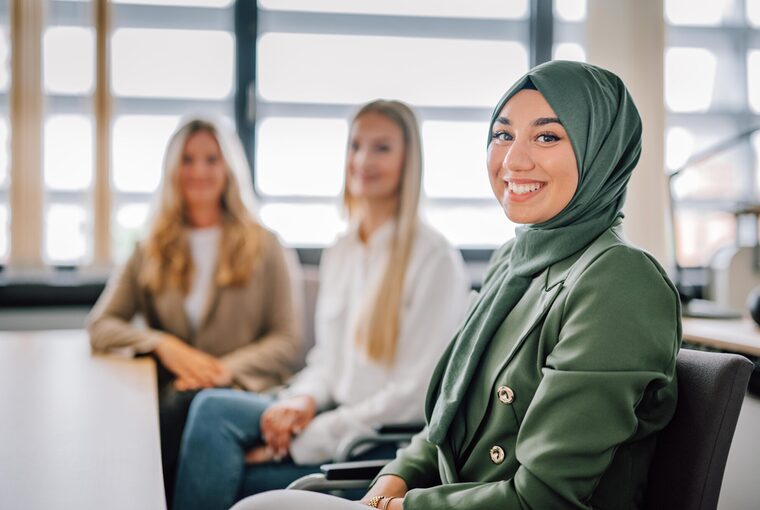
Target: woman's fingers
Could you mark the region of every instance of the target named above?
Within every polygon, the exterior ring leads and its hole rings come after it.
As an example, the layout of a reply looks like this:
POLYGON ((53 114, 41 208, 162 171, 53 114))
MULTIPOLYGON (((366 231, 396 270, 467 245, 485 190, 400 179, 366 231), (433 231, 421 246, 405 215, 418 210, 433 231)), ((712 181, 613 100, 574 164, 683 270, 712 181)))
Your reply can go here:
POLYGON ((232 373, 228 372, 226 373, 218 373, 214 375, 213 380, 213 385, 216 387, 227 387, 231 385, 233 381, 232 373))
POLYGON ((309 412, 308 410, 302 410, 297 412, 294 419, 293 428, 293 433, 297 434, 307 427, 309 423, 313 420, 314 414, 309 412))
POLYGON ((262 419, 261 425, 262 429, 262 436, 266 443, 274 452, 275 456, 280 457, 284 457, 287 453, 293 429, 293 425, 295 417, 291 410, 284 408, 279 408, 266 412, 262 419))
POLYGON ((181 377, 175 380, 174 384, 175 388, 179 391, 189 391, 203 388, 201 382, 191 376, 187 376, 185 377, 181 377))
POLYGON ((275 456, 281 458, 286 456, 293 435, 298 433, 306 427, 313 417, 313 411, 296 399, 289 399, 272 405, 262 416, 260 423, 262 435, 267 445, 273 449, 275 456))
POLYGON ((224 365, 214 357, 187 344, 178 338, 167 335, 156 349, 156 353, 164 366, 172 372, 181 382, 177 387, 187 390, 214 387, 218 385, 228 385, 231 381, 231 375, 224 365))
POLYGON ((274 460, 280 460, 287 455, 291 436, 289 430, 280 429, 270 436, 270 440, 267 445, 273 450, 273 454, 274 460))
POLYGON ((185 361, 185 366, 195 379, 199 380, 203 387, 211 387, 215 386, 216 381, 218 374, 218 369, 217 360, 207 354, 194 350, 195 352, 190 351, 185 361))
POLYGON ((245 462, 248 464, 255 464, 267 462, 272 461, 273 457, 271 448, 264 446, 258 446, 248 451, 245 456, 245 462))
POLYGON ((267 445, 272 446, 272 442, 276 436, 280 433, 281 423, 281 416, 276 411, 274 412, 263 415, 261 421, 261 431, 263 440, 267 445))

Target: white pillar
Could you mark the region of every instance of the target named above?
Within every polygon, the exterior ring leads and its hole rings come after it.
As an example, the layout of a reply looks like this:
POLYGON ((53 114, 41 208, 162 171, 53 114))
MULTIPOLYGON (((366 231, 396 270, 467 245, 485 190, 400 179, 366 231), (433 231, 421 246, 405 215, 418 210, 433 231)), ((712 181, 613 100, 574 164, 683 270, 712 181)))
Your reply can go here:
POLYGON ((650 252, 668 269, 673 263, 669 248, 667 217, 668 204, 667 183, 664 171, 664 146, 666 114, 664 103, 664 70, 665 28, 662 0, 588 0, 586 45, 588 62, 609 69, 621 77, 631 92, 643 120, 643 148, 641 158, 629 184, 627 202, 624 210, 626 232, 631 241, 650 252))

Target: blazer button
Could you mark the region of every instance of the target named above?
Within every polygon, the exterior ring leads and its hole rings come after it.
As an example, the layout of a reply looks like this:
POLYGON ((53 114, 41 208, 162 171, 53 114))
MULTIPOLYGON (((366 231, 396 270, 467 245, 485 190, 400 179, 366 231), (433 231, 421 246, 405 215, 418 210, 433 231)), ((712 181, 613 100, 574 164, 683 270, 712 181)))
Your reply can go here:
POLYGON ((511 404, 514 400, 514 392, 510 387, 506 386, 500 386, 497 391, 498 398, 501 403, 506 404, 511 404))
POLYGON ((499 446, 493 446, 490 450, 490 457, 493 463, 500 464, 504 461, 505 457, 505 453, 503 449, 499 446))

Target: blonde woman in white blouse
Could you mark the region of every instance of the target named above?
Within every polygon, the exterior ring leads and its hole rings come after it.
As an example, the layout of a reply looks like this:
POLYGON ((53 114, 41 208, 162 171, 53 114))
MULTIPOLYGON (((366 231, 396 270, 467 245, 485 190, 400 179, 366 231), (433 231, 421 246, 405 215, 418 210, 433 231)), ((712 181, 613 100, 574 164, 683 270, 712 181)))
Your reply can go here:
POLYGON ((422 419, 424 392, 434 365, 464 315, 469 285, 460 254, 437 232, 418 220, 422 157, 418 126, 412 111, 401 102, 377 100, 362 107, 353 119, 347 153, 344 200, 352 227, 322 256, 320 285, 315 322, 316 344, 307 359, 307 366, 275 400, 257 394, 227 390, 205 390, 194 401, 183 438, 174 509, 226 509, 242 497, 265 490, 283 488, 298 477, 318 470, 318 465, 333 458, 341 444, 380 425, 422 419))

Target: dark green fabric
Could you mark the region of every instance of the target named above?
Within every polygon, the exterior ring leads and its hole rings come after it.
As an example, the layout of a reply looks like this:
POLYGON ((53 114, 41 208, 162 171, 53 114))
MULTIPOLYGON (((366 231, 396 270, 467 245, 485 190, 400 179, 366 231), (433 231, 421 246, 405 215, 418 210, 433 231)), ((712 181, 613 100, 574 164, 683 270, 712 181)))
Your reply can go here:
POLYGON ((544 96, 567 131, 578 163, 579 181, 575 196, 561 213, 544 223, 518 227, 509 257, 494 266, 489 283, 482 290, 479 300, 453 341, 428 430, 428 441, 441 446, 458 410, 483 353, 499 327, 525 293, 534 276, 553 264, 583 249, 621 218, 627 183, 640 155, 641 147, 641 120, 631 97, 620 79, 611 72, 588 64, 564 61, 552 61, 535 68, 518 80, 499 102, 493 112, 491 125, 511 97, 530 84, 544 96))
MULTIPOLYGON (((640 509, 656 434, 671 420, 677 401, 675 363, 681 337, 679 300, 675 288, 654 258, 626 242, 620 225, 607 230, 584 250, 552 265, 534 278, 530 286, 488 346, 467 396, 442 446, 429 443, 423 431, 379 474, 400 476, 411 490, 404 497, 404 510, 467 510, 604 509, 629 510, 640 509), (515 400, 508 405, 498 400, 498 388, 503 385, 512 388, 515 400), (498 444, 506 454, 502 463, 492 461, 489 450, 498 444)), ((440 364, 433 375, 425 411, 428 420, 445 363, 440 364)), ((512 245, 508 243, 500 254, 505 259, 512 245)))

